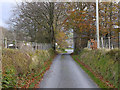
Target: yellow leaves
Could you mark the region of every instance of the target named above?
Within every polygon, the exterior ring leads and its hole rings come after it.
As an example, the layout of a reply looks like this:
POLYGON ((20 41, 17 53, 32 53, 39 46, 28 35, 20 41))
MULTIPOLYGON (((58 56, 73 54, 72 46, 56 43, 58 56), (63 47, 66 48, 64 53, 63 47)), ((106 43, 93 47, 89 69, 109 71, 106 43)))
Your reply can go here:
POLYGON ((64 35, 64 33, 60 31, 58 33, 57 31, 56 37, 57 41, 61 40, 64 35))
POLYGON ((56 35, 56 40, 58 44, 58 45, 63 46, 66 41, 67 38, 68 40, 68 36, 64 33, 66 32, 60 31, 58 31, 56 35), (63 44, 63 42, 64 42, 64 43, 63 44))

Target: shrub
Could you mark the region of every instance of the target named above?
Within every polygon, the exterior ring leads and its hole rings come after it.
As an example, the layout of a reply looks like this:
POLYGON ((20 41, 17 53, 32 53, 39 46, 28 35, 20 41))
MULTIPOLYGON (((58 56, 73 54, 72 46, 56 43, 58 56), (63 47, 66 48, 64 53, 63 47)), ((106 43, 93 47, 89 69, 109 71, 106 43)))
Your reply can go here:
POLYGON ((112 49, 114 50, 110 50, 107 54, 108 55, 114 60, 116 61, 120 60, 120 49, 112 49))
POLYGON ((120 60, 119 57, 120 50, 112 50, 108 51, 102 50, 89 50, 85 49, 78 55, 79 59, 92 68, 92 70, 93 70, 99 74, 105 77, 104 78, 104 79, 109 81, 117 87, 118 83, 118 60, 120 60))
POLYGON ((48 50, 37 50, 34 52, 29 52, 13 49, 3 49, 2 56, 2 68, 3 66, 2 70, 3 68, 2 73, 3 78, 2 81, 2 87, 4 88, 15 87, 17 85, 17 81, 18 82, 20 77, 22 78, 26 78, 28 74, 33 73, 39 72, 37 71, 39 68, 43 68, 45 67, 44 64, 46 62, 50 59, 53 54, 54 56, 54 53, 52 49, 48 50))

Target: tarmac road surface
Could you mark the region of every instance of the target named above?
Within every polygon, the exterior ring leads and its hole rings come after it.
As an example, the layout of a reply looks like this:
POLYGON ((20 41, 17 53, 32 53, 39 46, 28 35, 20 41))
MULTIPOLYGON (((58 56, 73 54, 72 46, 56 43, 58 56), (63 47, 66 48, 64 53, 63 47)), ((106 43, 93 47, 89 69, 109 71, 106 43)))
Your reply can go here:
POLYGON ((69 54, 59 54, 54 60, 50 68, 45 74, 43 78, 43 79, 40 84, 40 88, 98 88, 98 87, 93 81, 82 69, 72 58, 69 54))

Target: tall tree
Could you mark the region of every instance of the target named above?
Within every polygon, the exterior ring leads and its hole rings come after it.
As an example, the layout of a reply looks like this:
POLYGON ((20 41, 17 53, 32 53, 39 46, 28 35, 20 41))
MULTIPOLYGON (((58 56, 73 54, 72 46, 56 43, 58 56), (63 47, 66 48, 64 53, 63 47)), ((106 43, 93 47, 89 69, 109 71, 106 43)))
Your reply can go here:
MULTIPOLYGON (((72 28, 74 32, 74 44, 75 48, 74 46, 75 51, 79 51, 83 48, 87 46, 87 41, 90 39, 96 39, 96 17, 95 10, 96 12, 95 3, 91 2, 93 3, 85 3, 79 2, 81 3, 71 3, 69 8, 69 11, 67 17, 64 22, 66 28, 69 29, 67 28, 72 28)), ((117 24, 118 18, 117 19, 118 11, 118 4, 114 2, 103 2, 99 3, 99 14, 100 18, 99 16, 100 21, 99 26, 100 24, 100 37, 106 37, 104 36, 109 35, 111 39, 112 44, 114 42, 113 39, 117 40, 118 39, 112 37, 116 37, 118 32, 114 27, 114 25, 119 25, 117 24)))
POLYGON ((80 2, 78 3, 71 3, 70 7, 68 8, 70 8, 67 16, 68 16, 65 20, 64 22, 66 29, 73 29, 74 37, 74 50, 76 53, 81 50, 85 47, 87 46, 87 40, 91 39, 89 38, 94 38, 95 25, 95 21, 93 19, 95 18, 94 5, 93 7, 94 3, 84 3, 80 2))
POLYGON ((16 10, 14 10, 14 18, 10 21, 12 21, 12 24, 14 24, 14 29, 18 31, 24 32, 24 34, 27 34, 25 35, 31 38, 30 40, 31 42, 46 43, 51 43, 54 50, 55 50, 55 41, 56 43, 55 36, 55 29, 56 31, 60 23, 58 22, 63 21, 59 19, 64 16, 64 11, 62 6, 64 3, 45 2, 24 2, 19 5, 18 6, 16 10))

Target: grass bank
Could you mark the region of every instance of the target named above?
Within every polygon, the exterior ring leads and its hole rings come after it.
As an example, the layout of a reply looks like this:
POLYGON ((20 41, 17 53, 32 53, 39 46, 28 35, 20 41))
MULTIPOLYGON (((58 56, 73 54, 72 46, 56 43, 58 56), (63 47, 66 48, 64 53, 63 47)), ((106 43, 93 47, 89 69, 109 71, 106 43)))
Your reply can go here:
POLYGON ((118 74, 119 76, 118 70, 118 66, 120 58, 120 50, 116 50, 118 49, 109 51, 101 50, 91 50, 85 49, 78 55, 72 55, 73 59, 79 64, 98 85, 101 88, 118 88, 119 83, 118 80, 118 74))
POLYGON ((58 54, 59 53, 67 53, 67 51, 65 51, 65 48, 60 48, 56 50, 58 54))
POLYGON ((2 86, 4 88, 32 88, 37 87, 38 82, 39 83, 43 76, 46 70, 48 70, 50 66, 55 55, 55 54, 52 49, 50 50, 38 50, 34 52, 28 52, 12 49, 3 49, 2 56, 2 86))

